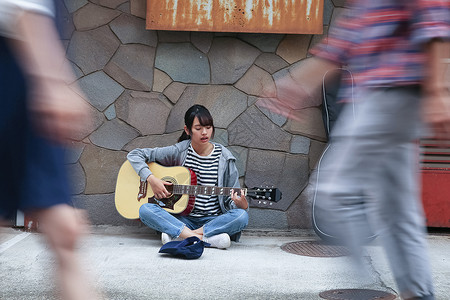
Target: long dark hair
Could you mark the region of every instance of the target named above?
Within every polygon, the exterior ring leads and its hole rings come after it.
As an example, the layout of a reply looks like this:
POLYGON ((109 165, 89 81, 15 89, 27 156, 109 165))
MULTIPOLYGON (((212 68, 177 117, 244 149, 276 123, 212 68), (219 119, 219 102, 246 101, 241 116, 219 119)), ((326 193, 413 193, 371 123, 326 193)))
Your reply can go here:
MULTIPOLYGON (((186 111, 184 119, 186 127, 187 127, 189 132, 191 132, 193 124, 195 117, 197 117, 199 121, 202 126, 212 126, 213 129, 212 138, 214 137, 215 128, 213 123, 213 119, 208 109, 202 105, 197 104, 192 106, 186 111)), ((190 135, 186 134, 185 130, 179 138, 177 142, 181 142, 181 141, 190 139, 190 135)))

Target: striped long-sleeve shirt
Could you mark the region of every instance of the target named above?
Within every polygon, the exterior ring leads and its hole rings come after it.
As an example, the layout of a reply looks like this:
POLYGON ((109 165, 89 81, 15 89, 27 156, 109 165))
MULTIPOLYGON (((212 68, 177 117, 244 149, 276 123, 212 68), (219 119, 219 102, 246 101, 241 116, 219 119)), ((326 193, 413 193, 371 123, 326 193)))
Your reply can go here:
MULTIPOLYGON (((203 186, 217 186, 219 160, 222 153, 221 148, 215 146, 212 152, 207 156, 201 156, 197 154, 191 144, 188 149, 184 166, 194 171, 197 177, 197 184, 203 186)), ((195 201, 195 205, 193 210, 189 216, 194 217, 198 217, 218 215, 222 214, 217 195, 197 195, 195 201)))
POLYGON ((425 55, 423 51, 425 43, 435 38, 450 40, 450 0, 352 0, 349 4, 350 8, 344 11, 330 30, 328 37, 310 52, 314 55, 349 67, 353 72, 355 83, 360 86, 373 87, 398 86, 416 84, 420 84, 424 77, 424 69, 425 55))

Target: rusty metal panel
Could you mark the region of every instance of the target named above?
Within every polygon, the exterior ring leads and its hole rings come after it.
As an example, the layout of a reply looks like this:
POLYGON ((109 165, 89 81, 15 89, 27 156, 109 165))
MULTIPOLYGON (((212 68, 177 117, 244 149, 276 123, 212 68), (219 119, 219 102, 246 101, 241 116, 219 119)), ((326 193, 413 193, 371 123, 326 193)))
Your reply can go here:
POLYGON ((228 32, 273 33, 300 34, 321 34, 323 27, 323 0, 147 0, 147 11, 146 28, 156 30, 199 31, 228 32))

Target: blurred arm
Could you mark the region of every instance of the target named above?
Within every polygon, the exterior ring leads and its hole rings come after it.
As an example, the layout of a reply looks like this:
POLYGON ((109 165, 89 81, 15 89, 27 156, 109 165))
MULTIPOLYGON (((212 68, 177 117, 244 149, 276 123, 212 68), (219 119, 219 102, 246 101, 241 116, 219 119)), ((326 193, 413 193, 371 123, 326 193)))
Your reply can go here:
POLYGON ((47 15, 35 12, 31 10, 16 15, 14 35, 19 39, 11 39, 11 42, 22 68, 27 76, 30 87, 29 95, 30 99, 29 106, 36 126, 44 136, 59 143, 63 143, 90 125, 88 104, 80 97, 82 93, 76 90, 75 86, 69 87, 66 83, 76 81, 65 63, 65 52, 60 41, 52 18, 47 15))
POLYGON ((431 127, 434 131, 436 137, 450 139, 450 87, 449 78, 446 78, 446 71, 449 66, 448 61, 450 58, 450 42, 445 42, 439 39, 435 39, 426 45, 427 61, 427 67, 425 80, 423 86, 425 100, 424 105, 424 116, 425 120, 431 127))

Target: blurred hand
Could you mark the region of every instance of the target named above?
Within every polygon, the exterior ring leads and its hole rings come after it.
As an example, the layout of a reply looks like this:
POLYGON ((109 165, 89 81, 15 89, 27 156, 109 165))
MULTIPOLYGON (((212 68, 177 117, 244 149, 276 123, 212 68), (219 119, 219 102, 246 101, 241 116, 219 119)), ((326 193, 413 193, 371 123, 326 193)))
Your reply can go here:
POLYGON ((450 139, 450 92, 448 88, 443 88, 443 89, 430 92, 425 95, 424 108, 423 110, 425 123, 426 122, 434 132, 434 137, 438 139, 450 139))
POLYGON ((51 140, 60 143, 65 143, 91 125, 91 117, 89 111, 89 107, 86 101, 62 80, 40 77, 37 81, 31 91, 29 106, 32 120, 42 135, 51 140))
POLYGON ((166 188, 167 185, 172 185, 172 183, 164 181, 160 179, 153 175, 150 175, 147 179, 151 187, 154 194, 157 199, 161 199, 168 198, 171 194, 166 188))
POLYGON ((258 106, 265 108, 276 114, 289 118, 294 116, 290 113, 294 110, 303 108, 302 99, 306 99, 307 94, 297 82, 295 82, 288 72, 284 76, 276 79, 275 81, 276 91, 263 91, 264 98, 260 98, 257 102, 258 106))
POLYGON ((275 113, 291 119, 298 120, 298 114, 293 113, 293 111, 303 109, 309 107, 314 107, 319 106, 322 102, 322 98, 317 99, 315 95, 318 89, 321 89, 323 75, 329 70, 333 70, 339 66, 332 62, 317 58, 311 58, 304 61, 302 64, 288 70, 281 76, 275 78, 275 91, 271 90, 267 90, 263 91, 263 96, 258 101, 258 106, 265 108, 275 113), (307 86, 308 90, 303 89, 307 86))

